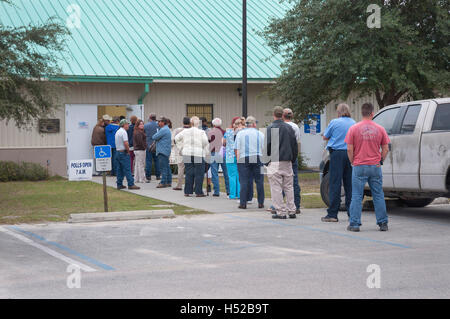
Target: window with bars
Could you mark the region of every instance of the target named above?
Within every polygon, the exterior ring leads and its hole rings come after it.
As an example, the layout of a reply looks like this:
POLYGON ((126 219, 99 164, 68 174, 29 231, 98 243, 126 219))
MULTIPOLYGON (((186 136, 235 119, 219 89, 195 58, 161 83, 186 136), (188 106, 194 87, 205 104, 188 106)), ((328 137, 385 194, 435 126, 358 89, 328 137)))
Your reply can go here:
POLYGON ((198 116, 196 117, 202 118, 200 117, 205 117, 210 126, 213 119, 213 104, 187 104, 187 117, 198 116))

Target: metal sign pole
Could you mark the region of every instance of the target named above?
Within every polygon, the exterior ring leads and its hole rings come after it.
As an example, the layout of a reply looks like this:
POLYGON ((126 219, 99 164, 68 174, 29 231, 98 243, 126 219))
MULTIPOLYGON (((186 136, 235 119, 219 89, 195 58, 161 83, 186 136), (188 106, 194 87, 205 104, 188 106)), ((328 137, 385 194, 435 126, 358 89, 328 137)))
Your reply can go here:
POLYGON ((103 177, 103 186, 104 204, 104 212, 108 212, 108 200, 107 193, 106 176, 106 172, 104 172, 102 173, 103 177))
POLYGON ((248 115, 247 102, 247 5, 246 0, 243 0, 243 10, 242 15, 243 19, 242 24, 243 24, 242 33, 242 71, 243 75, 242 84, 242 114, 245 119, 248 115))

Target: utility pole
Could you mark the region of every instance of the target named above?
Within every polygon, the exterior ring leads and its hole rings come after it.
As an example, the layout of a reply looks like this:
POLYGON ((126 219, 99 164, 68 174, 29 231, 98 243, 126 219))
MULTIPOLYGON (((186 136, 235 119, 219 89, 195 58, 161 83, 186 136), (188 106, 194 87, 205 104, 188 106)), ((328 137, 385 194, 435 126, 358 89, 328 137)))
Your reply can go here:
POLYGON ((242 51, 242 65, 243 69, 242 84, 242 111, 243 117, 247 118, 248 114, 247 103, 247 5, 246 0, 243 0, 243 11, 242 15, 243 17, 242 46, 243 50, 242 51))

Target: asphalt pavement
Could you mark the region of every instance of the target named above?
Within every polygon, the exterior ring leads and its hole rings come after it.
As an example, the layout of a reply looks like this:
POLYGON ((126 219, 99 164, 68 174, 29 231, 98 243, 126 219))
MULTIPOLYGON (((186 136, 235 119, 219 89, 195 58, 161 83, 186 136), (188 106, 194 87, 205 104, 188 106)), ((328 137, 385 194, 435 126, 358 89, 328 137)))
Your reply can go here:
POLYGON ((341 214, 339 223, 322 223, 319 218, 325 215, 324 209, 304 209, 298 219, 273 220, 269 212, 254 210, 208 215, 182 216, 172 219, 130 221, 77 224, 57 223, 33 225, 0 226, 0 298, 259 298, 450 298, 450 205, 439 205, 420 209, 398 208, 389 211, 390 220, 388 233, 378 231, 373 212, 363 212, 361 233, 351 233, 346 230, 348 216, 341 214))

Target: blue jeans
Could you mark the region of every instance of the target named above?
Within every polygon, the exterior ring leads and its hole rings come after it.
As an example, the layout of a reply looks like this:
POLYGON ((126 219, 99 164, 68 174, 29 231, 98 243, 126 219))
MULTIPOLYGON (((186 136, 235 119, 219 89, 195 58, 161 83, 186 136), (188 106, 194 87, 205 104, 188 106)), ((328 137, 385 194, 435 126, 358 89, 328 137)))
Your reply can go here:
POLYGON ((158 159, 156 153, 149 152, 147 148, 146 153, 146 166, 145 171, 147 179, 149 179, 151 178, 152 168, 152 163, 154 160, 155 164, 155 176, 159 178, 161 174, 160 169, 160 167, 158 159))
POLYGON ((248 201, 252 200, 253 196, 254 195, 249 192, 253 193, 253 180, 255 181, 257 190, 258 204, 263 205, 264 203, 264 178, 261 172, 262 164, 259 157, 253 158, 249 157, 245 157, 244 160, 240 159, 237 165, 238 165, 239 179, 241 188, 240 191, 240 206, 246 206, 248 201))
POLYGON ((239 199, 240 197, 240 187, 238 169, 237 164, 235 159, 234 163, 226 163, 229 182, 229 189, 230 189, 229 193, 230 199, 239 199))
POLYGON ((131 173, 131 164, 130 155, 124 152, 120 152, 118 151, 117 150, 115 159, 117 170, 117 187, 123 186, 123 180, 125 176, 127 180, 127 182, 129 187, 134 185, 134 179, 131 173))
POLYGON ((212 177, 211 177, 214 188, 214 194, 219 195, 220 192, 219 175, 218 176, 219 164, 222 168, 223 176, 225 181, 226 191, 228 195, 230 193, 229 182, 227 167, 225 161, 226 161, 224 157, 223 157, 218 153, 212 152, 211 155, 211 173, 212 177))
POLYGON ((377 224, 387 223, 388 219, 383 189, 382 188, 382 168, 375 165, 362 165, 360 166, 354 166, 352 173, 352 196, 350 208, 350 226, 359 227, 361 223, 362 202, 364 194, 364 185, 368 182, 372 194, 376 217, 377 224))
POLYGON ((295 205, 297 209, 300 209, 300 205, 301 197, 300 193, 301 191, 298 178, 298 158, 292 165, 293 172, 294 176, 293 182, 294 192, 294 199, 295 205))
POLYGON ((330 150, 329 187, 329 197, 330 205, 327 211, 328 213, 326 217, 337 218, 339 209, 341 204, 341 187, 343 181, 345 192, 345 205, 348 213, 349 212, 352 196, 352 168, 346 150, 330 150))
POLYGON ((111 148, 111 154, 112 168, 111 175, 113 176, 117 176, 117 166, 116 162, 117 154, 116 148, 111 148))
POLYGON ((164 185, 170 185, 172 182, 172 175, 170 166, 169 161, 169 157, 165 155, 160 153, 161 154, 158 154, 159 165, 161 169, 161 179, 160 183, 164 185))
POLYGON ((204 158, 191 156, 183 156, 183 160, 185 167, 185 182, 184 193, 191 195, 195 191, 195 195, 199 195, 203 194, 203 181, 205 174, 205 162, 204 158))

